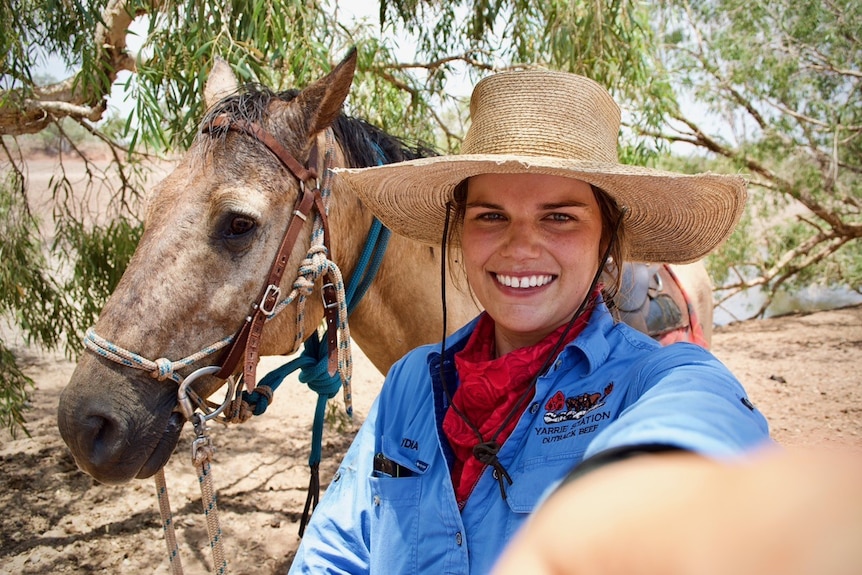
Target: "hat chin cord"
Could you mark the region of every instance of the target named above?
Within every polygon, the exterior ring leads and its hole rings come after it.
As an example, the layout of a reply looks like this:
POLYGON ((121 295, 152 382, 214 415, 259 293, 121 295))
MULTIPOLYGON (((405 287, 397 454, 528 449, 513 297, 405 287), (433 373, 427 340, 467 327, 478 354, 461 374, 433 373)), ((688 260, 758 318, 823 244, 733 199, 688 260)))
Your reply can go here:
POLYGON ((443 323, 439 368, 439 377, 450 408, 467 424, 479 441, 473 448, 473 456, 481 462, 494 468, 502 499, 507 500, 504 479, 511 486, 513 481, 497 456, 501 446, 497 440, 502 432, 516 416, 520 414, 526 401, 531 397, 538 378, 544 375, 561 348, 574 324, 590 303, 592 295, 607 263, 621 224, 628 211, 628 207, 622 207, 609 242, 588 291, 558 339, 557 343, 548 355, 542 366, 491 438, 486 440, 476 425, 454 404, 444 370, 444 361, 446 346, 447 323, 446 278, 447 243, 453 206, 451 201, 446 203, 446 213, 441 244, 442 251, 441 266, 441 288, 443 323))

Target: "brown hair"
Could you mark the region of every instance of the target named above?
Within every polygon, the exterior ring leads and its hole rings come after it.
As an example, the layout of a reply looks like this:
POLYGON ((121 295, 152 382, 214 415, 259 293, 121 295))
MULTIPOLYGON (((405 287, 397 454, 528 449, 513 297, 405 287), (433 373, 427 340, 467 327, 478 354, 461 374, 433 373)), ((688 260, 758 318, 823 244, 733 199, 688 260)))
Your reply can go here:
MULTIPOLYGON (((610 244, 611 246, 600 281, 604 283, 601 294, 609 307, 613 307, 613 301, 620 288, 622 275, 620 270, 626 258, 625 224, 619 220, 623 217, 624 212, 609 195, 595 185, 590 184, 599 207, 602 221, 602 235, 600 239, 600 248, 602 255, 610 244), (618 230, 614 238, 614 229, 618 230)), ((446 240, 448 247, 448 261, 450 268, 450 277, 457 283, 466 275, 463 266, 463 260, 460 256, 460 237, 466 210, 467 188, 466 178, 454 188, 452 198, 449 203, 451 217, 448 228, 446 240), (456 269, 459 275, 455 277, 456 269)))

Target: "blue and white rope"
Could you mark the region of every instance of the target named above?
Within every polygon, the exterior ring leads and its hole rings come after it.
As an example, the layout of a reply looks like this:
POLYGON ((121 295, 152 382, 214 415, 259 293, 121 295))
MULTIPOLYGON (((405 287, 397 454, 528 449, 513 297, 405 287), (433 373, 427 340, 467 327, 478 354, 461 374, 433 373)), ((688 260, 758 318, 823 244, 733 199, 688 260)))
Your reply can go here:
POLYGON ((165 358, 159 358, 153 361, 145 358, 138 354, 120 347, 96 334, 92 327, 87 330, 83 343, 86 348, 105 358, 128 367, 148 371, 152 377, 160 381, 170 379, 179 384, 184 379, 176 370, 188 367, 201 360, 214 354, 228 345, 233 341, 233 336, 229 336, 195 353, 177 361, 172 361, 165 358))

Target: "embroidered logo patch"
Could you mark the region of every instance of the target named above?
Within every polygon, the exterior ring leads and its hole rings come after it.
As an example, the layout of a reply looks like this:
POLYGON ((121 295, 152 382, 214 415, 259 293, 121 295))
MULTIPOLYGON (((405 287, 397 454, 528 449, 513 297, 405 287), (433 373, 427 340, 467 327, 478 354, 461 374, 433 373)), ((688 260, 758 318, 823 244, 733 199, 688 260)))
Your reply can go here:
POLYGON ((546 412, 554 412, 562 410, 565 406, 565 396, 562 391, 558 391, 548 402, 545 407, 546 412))
POLYGON ((585 393, 575 396, 565 397, 562 391, 558 391, 545 405, 544 423, 549 424, 579 420, 594 410, 603 406, 607 397, 611 394, 614 388, 614 383, 610 382, 605 388, 603 392, 585 393))

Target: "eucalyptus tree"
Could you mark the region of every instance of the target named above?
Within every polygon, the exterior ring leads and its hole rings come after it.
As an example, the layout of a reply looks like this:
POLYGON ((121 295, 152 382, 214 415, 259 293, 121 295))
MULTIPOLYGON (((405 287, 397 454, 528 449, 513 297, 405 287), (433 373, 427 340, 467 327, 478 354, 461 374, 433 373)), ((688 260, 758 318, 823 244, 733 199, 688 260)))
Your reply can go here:
MULTIPOLYGON (((436 0, 380 0, 377 22, 348 20, 339 1, 271 0, 185 1, 163 0, 7 0, 0 5, 0 128, 3 178, 0 182, 0 229, 20 240, 4 244, 0 267, 0 314, 29 342, 78 353, 79 338, 117 282, 141 232, 137 216, 149 158, 168 156, 190 144, 203 111, 202 88, 215 57, 226 59, 242 81, 263 83, 277 90, 301 86, 322 74, 354 45, 358 50, 358 71, 347 110, 407 139, 429 142, 444 151, 458 149, 466 118, 466 94, 452 90, 452 82, 465 78, 471 83, 484 74, 510 67, 540 65, 584 73, 611 87, 620 98, 632 103, 634 124, 658 130, 669 89, 659 81, 650 65, 651 34, 644 5, 634 0, 601 1, 573 0, 486 0, 447 2, 436 0), (58 173, 52 180, 51 222, 38 222, 28 184, 27 158, 19 144, 28 135, 51 129, 84 161, 90 185, 82 194, 65 174, 61 154, 58 173), (108 166, 94 161, 69 133, 73 124, 81 127, 110 151, 108 166), (109 119, 105 99, 119 80, 133 105, 128 117, 109 119), (61 81, 42 82, 37 72, 49 54, 60 58, 72 72, 61 81), (101 190, 110 196, 106 213, 92 214, 87 208, 90 194, 101 190), (416 46, 406 50, 399 42, 416 46)), ((16 366, 9 347, 0 339, 0 423, 12 429, 23 421, 20 410, 29 382, 16 366)), ((629 161, 648 162, 655 145, 635 145, 623 151, 629 161)))
MULTIPOLYGON (((430 142, 445 151, 457 150, 466 120, 466 91, 452 88, 456 82, 471 84, 487 73, 511 67, 539 65, 586 74, 609 87, 625 110, 623 161, 655 164, 670 144, 689 144, 698 154, 672 158, 674 169, 731 171, 749 176, 753 199, 737 233, 708 263, 724 297, 753 286, 763 286, 769 295, 816 281, 859 289, 862 277, 860 190, 862 112, 860 82, 862 6, 854 0, 826 0, 804 3, 793 0, 659 0, 645 3, 628 0, 459 0, 380 0, 377 21, 349 21, 338 1, 246 0, 191 2, 164 0, 9 0, 0 4, 0 163, 3 171, 0 186, 0 314, 27 342, 78 353, 78 334, 90 324, 122 272, 141 232, 137 215, 149 158, 169 156, 189 144, 203 111, 202 88, 215 57, 227 59, 241 79, 280 89, 303 85, 325 71, 353 45, 359 50, 359 66, 347 110, 406 138, 430 142), (62 154, 52 182, 51 221, 38 221, 28 180, 27 159, 18 143, 28 135, 50 131, 85 162, 90 187, 82 193, 65 174, 62 154), (126 118, 109 117, 105 100, 120 77, 133 108, 126 118), (106 165, 90 160, 73 133, 76 126, 104 144, 112 160, 106 165), (37 71, 48 54, 58 57, 72 70, 68 78, 46 83, 37 71), (89 195, 100 190, 110 196, 107 212, 94 215, 86 209, 89 195)), ((0 338, 0 423, 12 429, 19 424, 28 381, 0 338)))
POLYGON ((816 283, 862 291, 862 147, 862 4, 855 0, 820 0, 809 2, 793 0, 670 0, 657 6, 653 21, 660 41, 656 45, 657 65, 677 92, 689 95, 671 113, 662 132, 645 131, 667 142, 686 143, 701 152, 691 164, 747 175, 752 196, 746 217, 724 249, 709 259, 711 274, 722 289, 719 301, 751 287, 761 286, 768 296, 756 315, 762 315, 779 289, 793 290, 816 283))

